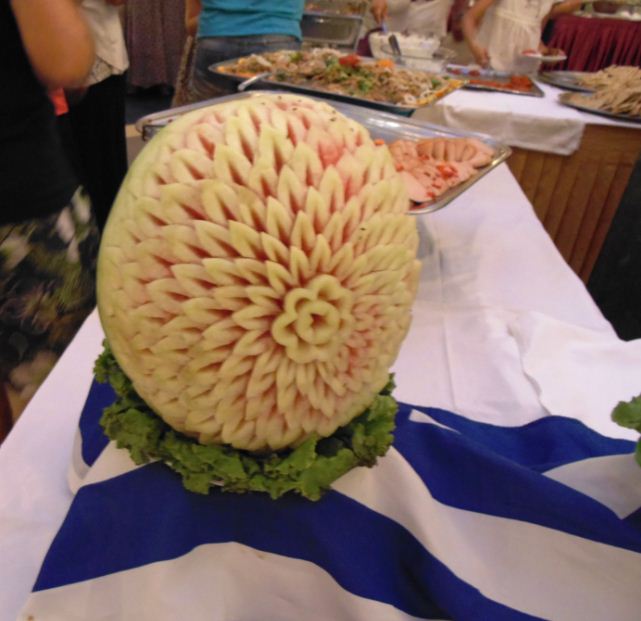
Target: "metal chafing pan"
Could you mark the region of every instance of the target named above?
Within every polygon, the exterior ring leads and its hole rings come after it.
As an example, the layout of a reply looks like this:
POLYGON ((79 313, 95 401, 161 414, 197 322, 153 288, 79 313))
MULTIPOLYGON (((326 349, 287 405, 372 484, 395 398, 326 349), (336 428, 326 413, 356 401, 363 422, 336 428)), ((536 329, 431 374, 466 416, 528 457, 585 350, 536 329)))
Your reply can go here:
POLYGON ((310 14, 327 15, 335 15, 343 17, 349 17, 355 19, 362 19, 366 13, 369 5, 368 0, 306 0, 304 7, 304 13, 310 14))
MULTIPOLYGON (((511 148, 486 135, 450 129, 416 120, 402 118, 395 114, 372 110, 340 102, 331 102, 332 107, 366 127, 374 139, 381 139, 388 143, 401 139, 416 140, 424 138, 443 137, 447 138, 474 137, 492 147, 495 153, 493 160, 485 167, 478 169, 478 173, 471 178, 457 186, 448 190, 433 201, 414 206, 409 212, 416 215, 431 213, 441 209, 466 191, 485 175, 507 159, 511 153, 511 148)), ((254 97, 266 93, 253 91, 226 96, 152 114, 143 117, 137 121, 136 127, 146 141, 171 122, 186 113, 206 106, 227 101, 254 97)), ((268 91, 275 95, 288 93, 276 91, 268 91)))
POLYGON ((358 41, 358 36, 360 32, 362 20, 357 18, 332 15, 321 15, 304 13, 301 22, 301 29, 303 40, 312 44, 323 45, 341 46, 355 48, 358 41))
POLYGON ((305 4, 301 22, 301 28, 303 43, 307 46, 329 46, 353 50, 357 47, 359 36, 363 22, 363 17, 369 4, 364 0, 308 0, 305 4))
MULTIPOLYGON (((405 116, 409 116, 418 109, 434 103, 465 84, 465 79, 460 77, 439 75, 435 77, 447 80, 451 79, 460 82, 458 86, 442 94, 429 103, 409 105, 375 101, 365 98, 324 90, 308 85, 291 84, 286 82, 270 81, 267 72, 264 77, 257 78, 254 82, 255 75, 252 79, 251 88, 272 90, 278 89, 318 98, 326 99, 383 111, 405 116)), ((208 70, 213 74, 215 82, 222 88, 229 90, 234 90, 249 78, 220 71, 221 67, 235 63, 238 59, 230 59, 225 61, 211 65, 208 70)), ((363 63, 372 62, 377 62, 373 59, 363 59, 363 63)))
MULTIPOLYGON (((623 114, 618 114, 590 106, 589 104, 583 104, 572 100, 574 93, 560 93, 558 99, 558 101, 564 105, 574 108, 580 111, 605 117, 620 121, 635 123, 641 123, 641 117, 623 114)), ((589 96, 590 92, 585 95, 589 96)))
POLYGON ((581 76, 590 75, 588 72, 556 71, 543 71, 537 77, 537 79, 554 86, 568 90, 579 92, 592 93, 593 89, 581 85, 578 80, 581 76))
POLYGON ((448 64, 445 70, 447 74, 457 78, 470 79, 474 78, 491 80, 497 82, 505 82, 505 87, 497 87, 489 85, 475 84, 471 82, 466 82, 463 88, 471 90, 476 90, 505 93, 523 96, 538 97, 545 97, 544 93, 531 77, 532 89, 528 92, 520 90, 512 89, 508 87, 509 82, 512 74, 506 72, 496 71, 489 69, 478 69, 462 65, 448 64))

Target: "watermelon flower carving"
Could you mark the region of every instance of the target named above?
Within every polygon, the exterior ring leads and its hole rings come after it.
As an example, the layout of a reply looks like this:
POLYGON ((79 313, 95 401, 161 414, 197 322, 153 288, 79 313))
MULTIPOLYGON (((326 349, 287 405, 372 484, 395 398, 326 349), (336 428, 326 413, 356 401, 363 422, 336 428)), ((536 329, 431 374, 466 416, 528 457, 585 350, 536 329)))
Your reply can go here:
POLYGON ((248 450, 275 450, 299 444, 312 434, 327 436, 362 412, 388 381, 388 373, 408 328, 418 273, 416 224, 407 212, 407 192, 386 147, 375 145, 364 128, 322 103, 294 96, 262 95, 196 110, 176 121, 154 138, 132 167, 115 204, 103 237, 98 270, 98 299, 102 324, 117 361, 145 402, 172 427, 205 443, 221 443, 248 450))
POLYGON ((330 361, 343 343, 353 323, 352 306, 353 297, 350 291, 344 288, 336 277, 324 273, 312 279, 305 288, 292 289, 286 295, 284 301, 284 309, 280 316, 273 322, 271 332, 275 341, 285 347, 285 353, 288 358, 297 363, 303 364, 315 361, 330 361))

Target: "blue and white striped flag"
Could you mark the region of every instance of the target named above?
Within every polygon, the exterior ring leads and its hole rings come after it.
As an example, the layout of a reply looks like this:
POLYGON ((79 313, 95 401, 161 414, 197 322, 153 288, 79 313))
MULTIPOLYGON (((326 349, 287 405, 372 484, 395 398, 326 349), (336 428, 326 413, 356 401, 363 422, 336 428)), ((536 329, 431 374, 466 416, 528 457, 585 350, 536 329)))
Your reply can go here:
POLYGON ((359 468, 342 477, 318 503, 290 495, 273 502, 264 494, 238 495, 213 491, 207 497, 184 491, 179 477, 159 462, 136 468, 124 452, 107 443, 97 423, 103 406, 113 401, 112 389, 94 383, 81 419, 77 475, 86 475, 47 554, 21 619, 69 621, 97 619, 255 621, 308 621, 444 619, 484 621, 548 619, 586 621, 638 621, 641 617, 641 469, 634 463, 632 441, 605 438, 572 418, 548 417, 520 427, 503 427, 480 423, 443 410, 400 404, 394 446, 374 469, 359 468))

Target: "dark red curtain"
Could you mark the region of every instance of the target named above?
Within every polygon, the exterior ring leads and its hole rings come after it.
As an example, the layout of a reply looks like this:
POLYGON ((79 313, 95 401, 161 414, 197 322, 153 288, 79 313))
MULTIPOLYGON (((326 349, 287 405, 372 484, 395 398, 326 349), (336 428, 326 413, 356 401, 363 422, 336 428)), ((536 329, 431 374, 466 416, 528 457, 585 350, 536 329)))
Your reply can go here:
POLYGON ((641 66, 641 22, 637 22, 604 18, 589 18, 570 15, 564 15, 555 20, 554 27, 548 43, 551 47, 564 49, 568 57, 566 62, 558 65, 554 68, 578 71, 596 71, 614 64, 623 65, 641 66))

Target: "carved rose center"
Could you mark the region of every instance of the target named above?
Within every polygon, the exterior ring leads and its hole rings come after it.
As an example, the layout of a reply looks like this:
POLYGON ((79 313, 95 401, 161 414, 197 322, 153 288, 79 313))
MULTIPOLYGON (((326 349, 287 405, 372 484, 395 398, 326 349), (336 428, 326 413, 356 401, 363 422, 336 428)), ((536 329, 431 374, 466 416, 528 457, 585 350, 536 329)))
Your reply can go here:
POLYGON ((285 297, 284 310, 275 320, 272 327, 272 335, 276 342, 284 346, 288 357, 293 360, 300 363, 328 360, 340 345, 345 334, 353 322, 352 313, 352 293, 342 286, 338 279, 330 275, 320 275, 308 283, 307 287, 292 289, 285 297))

